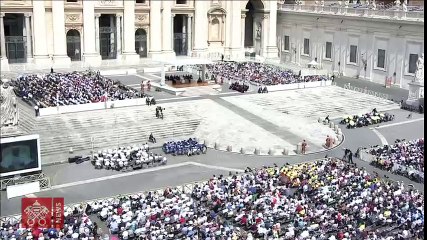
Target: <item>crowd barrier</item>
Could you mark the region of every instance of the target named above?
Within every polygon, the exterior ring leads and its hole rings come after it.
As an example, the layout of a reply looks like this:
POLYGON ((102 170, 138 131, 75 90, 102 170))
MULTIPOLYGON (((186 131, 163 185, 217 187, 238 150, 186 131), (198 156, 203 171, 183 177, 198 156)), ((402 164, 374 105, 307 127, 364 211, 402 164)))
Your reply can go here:
POLYGON ((39 116, 45 116, 57 114, 77 112, 85 111, 98 110, 112 108, 132 106, 142 105, 146 105, 146 98, 136 98, 134 99, 130 99, 111 101, 92 103, 73 105, 68 105, 52 107, 43 108, 39 109, 39 116))
MULTIPOLYGON (((286 90, 290 90, 306 88, 311 88, 325 86, 330 86, 332 85, 332 81, 328 80, 327 81, 323 81, 305 82, 294 83, 288 84, 268 85, 267 86, 268 91, 270 92, 286 90)), ((249 81, 249 90, 247 91, 257 91, 259 87, 260 86, 264 86, 264 85, 249 81)), ((237 82, 242 81, 236 78, 234 78, 225 80, 228 81, 230 85, 231 84, 235 82, 237 82)))
POLYGON ((363 88, 352 86, 349 84, 345 84, 344 87, 344 89, 346 89, 362 93, 374 96, 380 98, 387 99, 385 100, 389 100, 391 99, 389 94, 382 93, 370 90, 366 88, 363 88))

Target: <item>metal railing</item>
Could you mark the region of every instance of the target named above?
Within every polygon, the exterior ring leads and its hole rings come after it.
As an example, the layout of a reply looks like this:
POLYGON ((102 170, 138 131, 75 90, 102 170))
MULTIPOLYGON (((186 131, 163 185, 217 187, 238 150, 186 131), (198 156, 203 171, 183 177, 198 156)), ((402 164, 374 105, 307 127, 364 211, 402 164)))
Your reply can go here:
POLYGON ((362 93, 366 94, 380 98, 387 99, 385 100, 390 100, 391 98, 389 94, 382 93, 367 89, 366 87, 364 88, 352 86, 351 87, 350 83, 344 85, 344 89, 346 89, 362 93))
POLYGON ((278 11, 297 12, 303 12, 323 14, 328 15, 332 14, 334 15, 338 14, 350 16, 359 16, 373 18, 384 18, 391 19, 389 18, 404 20, 417 21, 424 22, 424 10, 410 10, 404 11, 401 7, 396 9, 384 7, 379 8, 375 9, 369 6, 362 6, 358 7, 352 6, 345 7, 347 6, 331 5, 327 6, 317 5, 308 5, 288 4, 278 3, 278 11))

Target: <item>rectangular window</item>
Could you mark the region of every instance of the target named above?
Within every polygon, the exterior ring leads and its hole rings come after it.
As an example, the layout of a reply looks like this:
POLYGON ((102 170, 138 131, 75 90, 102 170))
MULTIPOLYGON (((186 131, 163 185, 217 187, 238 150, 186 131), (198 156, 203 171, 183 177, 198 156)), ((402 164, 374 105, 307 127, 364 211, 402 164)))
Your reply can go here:
POLYGON ((74 3, 78 2, 78 0, 68 0, 65 2, 74 3))
POLYGON ((409 57, 409 66, 408 73, 415 73, 417 68, 417 66, 418 54, 410 54, 409 57))
POLYGON ((185 0, 176 0, 176 4, 187 4, 187 1, 185 0))
POLYGON ((306 38, 304 38, 304 47, 303 51, 304 55, 309 55, 310 53, 310 40, 306 38))
POLYGON ((146 0, 136 0, 136 3, 139 4, 145 4, 146 0))
POLYGON ((378 49, 377 63, 377 67, 383 69, 385 69, 385 63, 386 55, 386 51, 383 49, 378 49))
POLYGON ((290 49, 290 45, 289 36, 284 36, 284 49, 285 51, 289 51, 290 49))
POLYGON ((332 42, 326 42, 326 47, 325 58, 327 59, 331 59, 332 57, 332 42))
POLYGON ((357 46, 355 45, 350 45, 350 63, 357 63, 357 46))

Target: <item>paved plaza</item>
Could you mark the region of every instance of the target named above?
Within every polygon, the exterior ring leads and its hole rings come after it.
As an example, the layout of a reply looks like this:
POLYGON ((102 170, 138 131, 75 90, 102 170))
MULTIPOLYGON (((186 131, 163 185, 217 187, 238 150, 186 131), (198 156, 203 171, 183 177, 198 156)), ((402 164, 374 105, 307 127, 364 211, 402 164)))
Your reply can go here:
MULTIPOLYGON (((424 136, 424 116, 414 113, 411 119, 407 118, 408 112, 401 110, 393 102, 334 86, 282 91, 265 94, 228 92, 216 94, 199 92, 191 96, 178 97, 164 92, 155 92, 159 105, 165 108, 165 119, 156 119, 154 115, 154 106, 139 106, 41 117, 37 118, 34 128, 41 136, 43 163, 43 172, 51 178, 53 188, 30 196, 64 196, 67 203, 75 203, 86 200, 183 184, 190 182, 204 180, 215 174, 227 174, 231 172, 241 172, 247 167, 259 167, 266 165, 290 163, 294 164, 330 156, 342 157, 344 148, 356 149, 361 146, 369 146, 393 143, 396 138, 416 139, 424 136), (92 150, 145 142, 151 132, 162 141, 195 137, 206 142, 210 148, 206 154, 192 157, 182 156, 168 156, 168 162, 166 166, 124 173, 101 170, 95 170, 88 161, 80 165, 63 163, 70 156, 78 154, 87 155, 92 150), (339 147, 327 151, 323 147, 326 135, 334 135, 333 131, 327 126, 317 122, 318 118, 324 118, 328 113, 337 125, 339 119, 344 116, 368 112, 374 107, 381 111, 387 111, 396 116, 395 121, 370 128, 350 129, 342 128, 344 140, 339 147), (308 139, 310 153, 304 156, 295 154, 295 146, 303 139, 308 139), (242 148, 248 153, 253 153, 255 148, 260 148, 262 156, 238 153, 242 148), (291 149, 289 156, 282 156, 283 148, 291 149), (274 156, 267 156, 269 149, 274 149, 274 156), (225 151, 228 146, 232 146, 232 152, 225 151), (70 148, 75 151, 71 154, 67 153, 70 148), (216 142, 219 150, 213 149, 216 142)), ((21 198, 6 199, 6 194, 2 194, 2 216, 18 213, 21 198)), ((370 170, 413 185, 421 191, 423 185, 411 182, 405 178, 370 167, 366 162, 356 160, 357 164, 370 170)), ((136 76, 114 76, 127 85, 138 87, 142 74, 136 76)), ((160 153, 162 149, 154 148, 154 153, 160 153)))

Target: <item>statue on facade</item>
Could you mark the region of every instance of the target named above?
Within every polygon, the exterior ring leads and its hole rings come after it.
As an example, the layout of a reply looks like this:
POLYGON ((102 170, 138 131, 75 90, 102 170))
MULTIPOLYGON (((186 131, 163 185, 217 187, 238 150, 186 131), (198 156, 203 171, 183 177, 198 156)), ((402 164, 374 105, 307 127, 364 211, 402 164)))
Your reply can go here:
POLYGON ((322 8, 323 7, 325 3, 324 0, 321 0, 320 5, 321 3, 322 8))
POLYGON ((349 6, 349 0, 346 0, 344 3, 346 8, 350 7, 349 6))
POLYGON ((421 54, 421 55, 418 59, 416 64, 417 66, 416 72, 415 73, 415 78, 414 80, 415 82, 424 84, 424 54, 421 54))
POLYGON ((407 10, 407 0, 404 0, 403 5, 402 3, 402 8, 404 12, 407 12, 408 8, 407 10))
POLYGON ((399 7, 401 2, 399 1, 401 0, 395 0, 395 6, 398 7, 399 7))
POLYGON ((262 27, 261 23, 258 23, 257 25, 256 34, 256 38, 261 38, 261 33, 262 27))
POLYGON ((376 4, 375 0, 373 0, 372 3, 372 9, 375 10, 376 10, 376 4))
POLYGON ((317 0, 315 2, 315 6, 318 6, 319 5, 319 1, 317 0))

